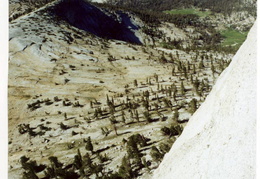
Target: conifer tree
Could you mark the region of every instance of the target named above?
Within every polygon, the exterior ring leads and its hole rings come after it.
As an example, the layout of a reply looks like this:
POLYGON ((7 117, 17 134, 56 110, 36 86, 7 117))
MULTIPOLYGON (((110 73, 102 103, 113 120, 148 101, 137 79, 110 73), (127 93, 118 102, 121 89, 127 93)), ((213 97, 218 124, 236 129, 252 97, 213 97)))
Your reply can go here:
POLYGON ((147 122, 151 122, 152 121, 150 115, 149 111, 148 110, 143 113, 144 117, 147 122))
POLYGON ((194 97, 190 102, 189 104, 190 108, 190 112, 193 114, 197 109, 197 101, 194 97))
POLYGON ((150 153, 152 158, 155 162, 158 162, 162 160, 163 156, 163 155, 158 149, 156 146, 153 146, 150 153))
POLYGON ((107 97, 106 101, 108 106, 109 106, 110 102, 108 95, 106 95, 106 99, 107 97))
POLYGON ((113 114, 110 119, 110 121, 114 129, 116 135, 118 136, 116 123, 118 122, 116 120, 113 114))
POLYGON ((48 158, 50 160, 51 164, 52 167, 55 168, 60 168, 64 165, 63 164, 59 162, 57 157, 52 156, 48 158))
POLYGON ((134 81, 134 86, 137 87, 138 87, 138 84, 136 78, 134 81))
POLYGON ((176 51, 176 55, 179 60, 179 55, 178 51, 176 51))
POLYGON ((172 63, 176 62, 175 61, 173 57, 173 54, 171 53, 170 52, 169 56, 171 60, 172 63))
POLYGON ((199 87, 200 83, 197 77, 196 78, 193 84, 194 87, 196 92, 197 92, 199 87))
POLYGON ((145 159, 145 157, 142 158, 142 163, 144 167, 148 169, 150 171, 151 170, 149 166, 149 162, 145 159))
POLYGON ((92 165, 92 161, 89 154, 90 153, 86 153, 84 156, 84 161, 85 167, 86 165, 89 169, 92 165))
POLYGON ((175 109, 174 111, 173 120, 178 121, 179 117, 179 114, 178 109, 175 109))
POLYGON ((121 165, 118 172, 121 177, 127 179, 129 179, 133 178, 134 174, 133 176, 133 171, 131 166, 130 161, 125 155, 122 159, 121 165))
POLYGON ((171 98, 172 96, 172 88, 169 87, 168 89, 168 93, 171 98))
POLYGON ((214 78, 215 68, 213 62, 211 60, 211 70, 214 78))
POLYGON ((38 168, 40 168, 41 171, 45 169, 46 167, 47 166, 43 165, 38 166, 36 162, 37 161, 29 161, 28 163, 29 158, 28 158, 24 156, 23 155, 20 159, 20 162, 22 166, 25 171, 23 174, 22 178, 25 179, 38 179, 38 176, 36 174, 38 168))
POLYGON ((163 155, 167 153, 167 151, 168 153, 171 147, 168 143, 161 143, 159 147, 159 148, 163 155))
POLYGON ((176 75, 175 74, 175 66, 173 66, 172 71, 172 76, 176 75))
POLYGON ((196 74, 196 67, 194 63, 193 66, 193 74, 196 74))
POLYGON ((154 75, 156 82, 157 84, 159 80, 159 79, 158 75, 155 73, 154 75))
POLYGON ((87 137, 89 138, 87 139, 85 149, 92 152, 93 154, 93 145, 91 139, 91 137, 87 137))
POLYGON ((78 169, 80 169, 82 167, 83 163, 81 154, 78 148, 78 154, 74 156, 74 160, 73 165, 78 169))
POLYGON ((187 80, 188 79, 187 70, 185 66, 183 68, 184 76, 187 80))
POLYGON ((139 119, 139 114, 137 109, 135 113, 136 119, 139 123, 140 120, 139 119))
POLYGON ((185 95, 185 92, 186 90, 184 86, 183 81, 181 83, 181 94, 184 95, 185 95))
POLYGON ((122 120, 125 124, 126 123, 125 114, 126 113, 122 110, 121 114, 122 116, 122 120))
POLYGON ((192 73, 190 76, 190 80, 193 85, 193 78, 192 73))
POLYGON ((187 65, 187 69, 189 73, 190 70, 190 62, 188 60, 187 65))
POLYGON ((205 67, 202 59, 199 64, 199 69, 203 69, 205 67))
POLYGON ((205 86, 204 80, 203 79, 200 85, 201 92, 204 90, 205 86))

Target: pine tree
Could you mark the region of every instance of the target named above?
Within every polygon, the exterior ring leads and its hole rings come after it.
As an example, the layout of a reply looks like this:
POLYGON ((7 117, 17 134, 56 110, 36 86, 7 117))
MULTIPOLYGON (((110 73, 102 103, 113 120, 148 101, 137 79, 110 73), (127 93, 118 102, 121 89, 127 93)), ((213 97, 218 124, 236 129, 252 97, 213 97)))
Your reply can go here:
POLYGON ((169 87, 168 90, 169 96, 172 97, 172 88, 169 87))
POLYGON ((78 148, 78 154, 74 156, 74 162, 73 163, 76 168, 79 169, 82 167, 83 163, 81 154, 78 148))
POLYGON ((190 62, 188 60, 187 65, 187 69, 189 73, 190 70, 190 62))
POLYGON ((183 68, 184 76, 187 80, 188 79, 187 70, 185 66, 183 68))
POLYGON ((121 116, 122 114, 122 119, 123 123, 126 123, 125 114, 125 113, 122 109, 121 116))
POLYGON ((155 110, 158 112, 159 108, 159 105, 156 103, 154 103, 155 110))
POLYGON ((30 159, 24 156, 23 155, 20 159, 20 162, 24 170, 26 170, 23 174, 22 178, 25 179, 38 179, 38 176, 36 174, 37 171, 35 170, 40 167, 42 168, 42 166, 45 168, 41 169, 42 170, 46 168, 46 166, 40 165, 41 166, 37 166, 37 165, 36 161, 32 161, 28 162, 29 160, 30 159))
POLYGON ((196 74, 196 67, 194 63, 193 66, 193 74, 196 74))
POLYGON ((196 92, 197 92, 199 87, 200 83, 197 77, 196 78, 193 84, 194 87, 196 92))
POLYGON ((190 76, 190 80, 193 85, 193 78, 192 73, 190 76))
POLYGON ((138 84, 136 78, 134 81, 134 86, 137 87, 138 87, 138 84))
POLYGON ((176 51, 176 55, 179 60, 179 55, 178 51, 176 51))
POLYGON ((130 179, 133 178, 133 171, 131 166, 130 161, 125 155, 122 159, 121 165, 118 172, 121 177, 126 179, 130 179))
POLYGON ((173 83, 171 86, 173 92, 173 96, 175 102, 176 101, 177 89, 176 85, 173 83))
POLYGON ((87 139, 85 149, 92 152, 93 154, 93 145, 91 139, 91 137, 87 137, 89 138, 87 139))
POLYGON ((137 142, 135 141, 133 136, 131 136, 128 138, 127 145, 127 151, 129 158, 133 158, 132 159, 136 157, 138 154, 139 156, 139 150, 137 144, 137 142))
POLYGON ((169 108, 172 106, 171 103, 171 101, 166 98, 163 98, 163 101, 166 107, 169 108))
POLYGON ((190 102, 189 104, 190 108, 190 112, 193 114, 197 109, 197 101, 194 97, 190 102))
POLYGON ((92 165, 92 161, 90 157, 89 153, 86 153, 84 157, 84 162, 85 166, 89 167, 89 169, 92 165))
POLYGON ((23 167, 24 167, 26 163, 30 158, 25 157, 27 156, 23 156, 20 158, 20 162, 22 166, 23 167))
POLYGON ((172 76, 176 75, 175 74, 175 66, 173 66, 172 71, 172 76))
POLYGON ((106 101, 108 106, 109 106, 110 102, 108 95, 106 95, 106 99, 107 97, 106 101))
POLYGON ((136 119, 139 123, 139 114, 137 109, 135 113, 136 119))
POLYGON ((186 90, 184 86, 183 81, 181 83, 181 94, 184 95, 185 95, 185 92, 186 90))
POLYGON ((175 108, 173 118, 174 121, 178 121, 179 117, 179 113, 177 108, 176 110, 175 108))
POLYGON ((167 153, 167 151, 168 153, 171 147, 168 143, 161 143, 159 147, 159 148, 163 155, 167 153))
POLYGON ((171 54, 170 52, 169 56, 171 60, 172 63, 174 63, 174 60, 172 52, 171 54))
POLYGON ((82 156, 80 150, 80 149, 77 150, 77 154, 79 157, 79 159, 82 164, 83 161, 82 156))
POLYGON ((203 79, 200 85, 201 92, 204 90, 205 86, 204 80, 203 79))
POLYGON ((116 120, 113 114, 110 119, 110 121, 114 129, 116 135, 118 136, 116 123, 118 122, 116 120))
POLYGON ((143 139, 141 135, 139 134, 135 134, 137 135, 133 135, 128 138, 127 147, 127 153, 129 157, 129 158, 134 159, 134 161, 137 166, 141 166, 142 165, 141 161, 141 157, 143 156, 141 152, 139 151, 138 146, 137 144, 142 145, 140 146, 146 145, 146 141, 143 141, 143 139))
POLYGON ((143 95, 144 96, 145 96, 148 101, 150 94, 148 90, 146 90, 143 95))
POLYGON ((98 154, 97 156, 100 162, 103 163, 109 160, 110 160, 106 153, 103 155, 99 153, 98 154))
POLYGON ((159 80, 159 79, 158 75, 155 73, 154 75, 156 82, 157 84, 159 80))
POLYGON ((215 68, 213 62, 211 60, 211 70, 214 78, 215 68))
POLYGON ((149 111, 148 110, 143 113, 145 120, 147 120, 147 122, 152 122, 152 119, 151 119, 149 111))
POLYGON ((91 172, 95 174, 96 174, 96 178, 99 178, 99 175, 97 174, 101 173, 103 175, 102 169, 103 171, 103 166, 100 164, 94 164, 96 163, 92 164, 91 168, 91 172))
POLYGON ((205 67, 202 59, 199 64, 199 69, 203 69, 205 67))
POLYGON ((163 155, 158 149, 156 146, 153 146, 150 153, 152 158, 155 162, 158 162, 162 160, 163 156, 163 155))
POLYGON ((57 157, 52 156, 48 158, 50 160, 52 168, 56 168, 54 169, 59 168, 60 168, 64 165, 63 164, 59 162, 57 157))
POLYGON ((223 70, 224 72, 224 63, 225 62, 221 61, 219 67, 222 73, 223 70))
POLYGON ((145 157, 142 158, 142 163, 144 167, 145 167, 150 171, 151 170, 149 166, 149 162, 147 161, 145 157))

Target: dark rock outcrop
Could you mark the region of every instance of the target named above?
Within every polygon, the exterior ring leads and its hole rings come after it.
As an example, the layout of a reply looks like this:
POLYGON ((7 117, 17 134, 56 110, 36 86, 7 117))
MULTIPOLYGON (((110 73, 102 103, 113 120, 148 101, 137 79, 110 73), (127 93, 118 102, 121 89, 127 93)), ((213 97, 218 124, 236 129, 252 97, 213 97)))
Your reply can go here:
POLYGON ((72 25, 78 28, 89 32, 93 34, 103 38, 120 40, 128 42, 137 44, 141 44, 141 42, 137 36, 135 35, 134 30, 137 30, 139 28, 134 24, 133 24, 129 16, 122 12, 112 13, 108 11, 98 8, 82 0, 64 0, 55 6, 53 10, 55 14, 72 25))

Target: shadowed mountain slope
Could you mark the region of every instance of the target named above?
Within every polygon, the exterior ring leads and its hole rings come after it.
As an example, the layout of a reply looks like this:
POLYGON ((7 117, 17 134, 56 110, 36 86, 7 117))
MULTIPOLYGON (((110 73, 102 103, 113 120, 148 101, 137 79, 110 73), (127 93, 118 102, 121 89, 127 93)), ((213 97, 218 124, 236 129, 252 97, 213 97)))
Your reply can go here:
POLYGON ((119 40, 137 44, 141 44, 141 42, 137 36, 135 35, 134 30, 138 29, 137 25, 135 25, 127 14, 121 12, 114 14, 107 11, 102 10, 88 3, 81 0, 64 0, 57 4, 54 9, 54 13, 72 25, 78 28, 89 32, 100 37, 105 38, 119 40))

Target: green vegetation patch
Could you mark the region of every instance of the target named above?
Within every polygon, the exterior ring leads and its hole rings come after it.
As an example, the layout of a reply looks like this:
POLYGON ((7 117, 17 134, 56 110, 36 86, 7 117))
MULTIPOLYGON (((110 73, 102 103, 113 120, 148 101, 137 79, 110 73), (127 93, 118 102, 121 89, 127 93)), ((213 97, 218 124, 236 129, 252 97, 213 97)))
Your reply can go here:
POLYGON ((191 14, 198 15, 200 17, 205 17, 210 15, 211 13, 211 11, 202 11, 198 9, 194 9, 188 8, 190 9, 179 9, 168 11, 164 11, 165 13, 172 14, 191 14))
POLYGON ((242 45, 242 44, 245 40, 247 36, 248 32, 240 32, 231 28, 225 30, 221 32, 220 32, 223 37, 224 37, 224 41, 222 42, 222 46, 233 46, 238 47, 242 45))

